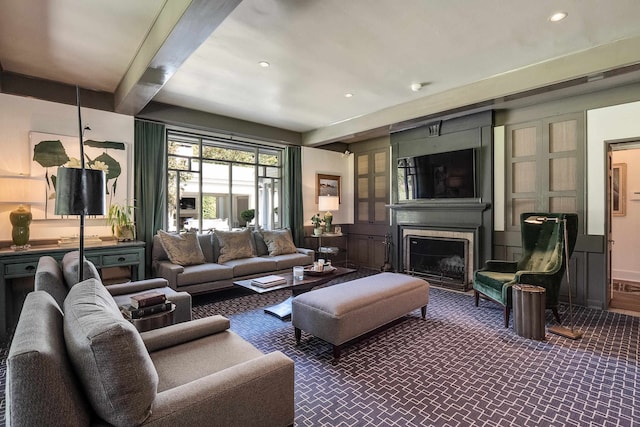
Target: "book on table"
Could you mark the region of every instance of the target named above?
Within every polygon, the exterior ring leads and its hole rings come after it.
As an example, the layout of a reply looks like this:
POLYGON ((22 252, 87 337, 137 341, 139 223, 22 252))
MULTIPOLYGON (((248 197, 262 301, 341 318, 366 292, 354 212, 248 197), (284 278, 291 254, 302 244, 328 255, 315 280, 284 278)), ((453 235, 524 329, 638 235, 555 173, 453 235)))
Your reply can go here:
POLYGON ((131 299, 130 305, 135 308, 139 308, 144 307, 155 305, 162 303, 166 301, 166 294, 156 291, 149 292, 132 296, 131 299))
POLYGON ((140 308, 136 308, 130 305, 126 305, 120 306, 120 310, 125 318, 130 319, 139 319, 143 317, 171 310, 173 305, 170 300, 165 300, 164 302, 157 304, 140 308))
POLYGON ((285 277, 274 275, 270 275, 264 277, 256 278, 251 280, 252 285, 259 287, 266 288, 283 284, 287 284, 287 281, 285 277))

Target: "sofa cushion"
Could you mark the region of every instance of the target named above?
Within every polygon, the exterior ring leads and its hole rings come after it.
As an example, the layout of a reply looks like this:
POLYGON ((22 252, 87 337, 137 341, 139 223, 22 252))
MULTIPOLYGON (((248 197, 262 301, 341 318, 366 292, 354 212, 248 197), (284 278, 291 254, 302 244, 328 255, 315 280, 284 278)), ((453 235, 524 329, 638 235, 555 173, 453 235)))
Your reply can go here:
POLYGON ((294 266, 303 266, 313 264, 314 259, 313 256, 300 253, 296 251, 296 253, 280 255, 276 256, 270 258, 276 262, 276 270, 290 269, 294 266))
POLYGON ((200 265, 188 266, 184 267, 184 271, 177 276, 177 283, 178 287, 188 285, 204 283, 233 278, 233 268, 229 266, 212 263, 207 263, 200 265))
POLYGON ((158 234, 160 241, 168 256, 170 261, 175 264, 182 265, 191 265, 202 264, 206 262, 197 234, 192 232, 177 234, 168 233, 162 230, 158 230, 158 234))
POLYGON ((71 289, 65 301, 64 333, 67 351, 92 406, 98 415, 107 422, 119 426, 139 425, 151 414, 151 407, 156 395, 158 376, 141 338, 134 326, 123 318, 116 303, 106 289, 98 280, 89 279, 78 284, 71 289))
MULTIPOLYGON (((65 254, 62 260, 62 271, 68 288, 70 288, 79 282, 78 278, 79 258, 79 251, 73 251, 65 254)), ((84 259, 83 276, 83 280, 94 278, 100 280, 100 276, 94 264, 86 259, 84 259)))
POLYGON ((251 258, 232 260, 224 264, 233 268, 233 274, 234 278, 255 274, 271 272, 277 269, 277 263, 270 257, 255 257, 251 258))
POLYGON ((29 293, 26 297, 12 341, 6 363, 6 425, 42 426, 59 423, 68 426, 89 426, 91 410, 84 396, 84 391, 75 376, 66 350, 63 329, 63 314, 51 295, 43 290, 29 293))
POLYGON ((261 232, 257 230, 256 230, 252 232, 252 234, 254 239, 256 252, 255 255, 257 256, 261 256, 268 255, 269 251, 266 243, 261 232))
POLYGON ((264 230, 262 234, 269 251, 269 255, 274 256, 285 254, 289 254, 297 252, 297 249, 293 241, 290 231, 287 229, 282 229, 280 230, 264 230))
POLYGON ((231 260, 245 258, 253 257, 255 252, 253 245, 253 240, 250 229, 245 229, 241 231, 226 231, 216 230, 215 233, 218 239, 220 246, 220 253, 218 259, 218 263, 224 263, 231 260))
POLYGON ((68 292, 68 289, 65 283, 62 271, 59 266, 57 261, 52 256, 43 256, 39 259, 34 281, 34 290, 41 290, 45 291, 51 295, 62 310, 63 304, 68 292))

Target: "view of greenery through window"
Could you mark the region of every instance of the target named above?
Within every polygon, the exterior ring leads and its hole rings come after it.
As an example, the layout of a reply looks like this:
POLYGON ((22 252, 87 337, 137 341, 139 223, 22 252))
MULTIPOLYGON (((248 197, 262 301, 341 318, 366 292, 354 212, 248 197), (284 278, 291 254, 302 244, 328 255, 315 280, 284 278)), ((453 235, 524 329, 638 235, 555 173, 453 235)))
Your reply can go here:
POLYGON ((168 201, 168 229, 172 231, 222 229, 228 230, 252 225, 256 225, 266 229, 272 229, 281 227, 281 220, 278 214, 280 203, 282 180, 282 149, 203 136, 199 136, 168 130, 168 151, 167 155, 168 173, 167 197, 168 201))

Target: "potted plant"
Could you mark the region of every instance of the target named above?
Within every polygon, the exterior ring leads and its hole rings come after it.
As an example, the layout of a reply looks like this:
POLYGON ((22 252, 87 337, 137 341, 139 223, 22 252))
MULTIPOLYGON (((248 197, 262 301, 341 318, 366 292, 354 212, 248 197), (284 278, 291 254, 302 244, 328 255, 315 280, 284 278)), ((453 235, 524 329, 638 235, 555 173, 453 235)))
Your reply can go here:
POLYGON ((313 216, 312 216, 311 220, 314 226, 314 230, 313 231, 314 235, 319 236, 322 234, 322 224, 323 220, 319 213, 317 213, 313 216))
POLYGON ((240 213, 240 217, 245 221, 245 226, 249 226, 247 225, 254 219, 255 215, 255 210, 253 209, 247 209, 249 210, 245 210, 240 213))
POLYGON ((107 224, 112 226, 111 227, 113 235, 120 241, 135 240, 134 213, 134 206, 114 203, 109 208, 107 219, 107 224))

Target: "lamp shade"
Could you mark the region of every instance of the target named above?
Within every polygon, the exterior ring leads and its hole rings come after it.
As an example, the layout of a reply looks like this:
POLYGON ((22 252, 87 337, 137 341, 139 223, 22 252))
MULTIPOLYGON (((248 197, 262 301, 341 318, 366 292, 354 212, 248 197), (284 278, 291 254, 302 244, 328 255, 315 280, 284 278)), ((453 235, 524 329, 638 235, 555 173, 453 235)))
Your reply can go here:
POLYGON ((0 203, 15 204, 44 204, 46 197, 46 190, 44 178, 21 175, 15 176, 4 176, 0 177, 0 203))
POLYGON ((335 211, 339 209, 339 196, 318 196, 318 211, 335 211))
POLYGON ((99 170, 60 167, 57 171, 56 184, 56 194, 55 215, 62 215, 105 215, 105 196, 106 190, 105 181, 105 175, 103 171, 99 170))

